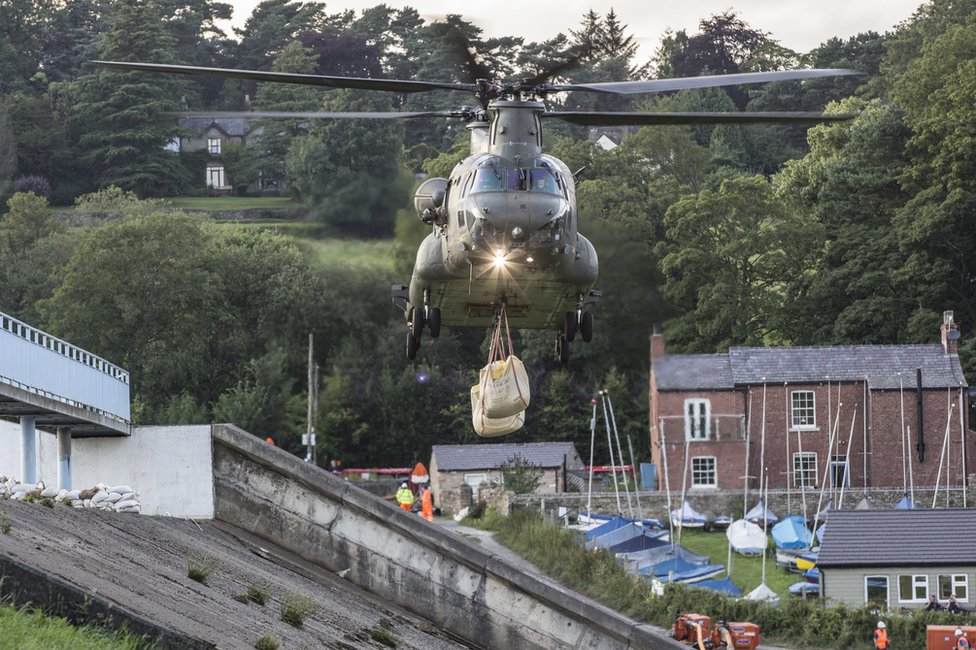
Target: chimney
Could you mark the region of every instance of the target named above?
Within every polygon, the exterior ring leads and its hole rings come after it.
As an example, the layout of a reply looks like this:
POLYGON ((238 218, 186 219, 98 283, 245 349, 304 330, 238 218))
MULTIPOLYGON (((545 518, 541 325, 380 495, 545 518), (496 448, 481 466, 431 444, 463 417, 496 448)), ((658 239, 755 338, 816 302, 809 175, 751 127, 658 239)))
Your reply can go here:
POLYGON ((654 323, 653 330, 650 340, 650 355, 652 360, 666 355, 664 338, 661 332, 661 327, 659 323, 654 323))
POLYGON ((960 335, 958 328, 953 318, 953 311, 949 310, 943 312, 943 323, 941 327, 941 340, 946 355, 958 355, 958 342, 960 335))

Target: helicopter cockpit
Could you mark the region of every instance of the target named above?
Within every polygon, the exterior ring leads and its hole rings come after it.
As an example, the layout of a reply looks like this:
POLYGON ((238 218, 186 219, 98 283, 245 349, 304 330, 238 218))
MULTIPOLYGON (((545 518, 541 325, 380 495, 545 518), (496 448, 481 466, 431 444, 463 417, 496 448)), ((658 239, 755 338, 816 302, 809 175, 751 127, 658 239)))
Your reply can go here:
POLYGON ((549 167, 517 168, 501 168, 493 163, 484 164, 476 171, 472 189, 472 193, 499 191, 517 192, 522 191, 537 192, 562 196, 562 183, 549 167))

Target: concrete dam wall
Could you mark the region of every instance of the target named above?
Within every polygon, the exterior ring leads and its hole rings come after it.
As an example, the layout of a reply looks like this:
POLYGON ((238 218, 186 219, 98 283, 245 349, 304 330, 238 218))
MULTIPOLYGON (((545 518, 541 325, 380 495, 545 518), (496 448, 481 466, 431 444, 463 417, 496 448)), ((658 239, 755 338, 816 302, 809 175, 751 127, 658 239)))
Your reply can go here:
POLYGON ((272 541, 435 624, 477 647, 514 650, 571 648, 601 650, 635 649, 666 650, 684 647, 645 626, 542 577, 524 573, 505 560, 379 498, 322 469, 309 464, 231 425, 214 425, 213 432, 215 515, 218 519, 272 541))

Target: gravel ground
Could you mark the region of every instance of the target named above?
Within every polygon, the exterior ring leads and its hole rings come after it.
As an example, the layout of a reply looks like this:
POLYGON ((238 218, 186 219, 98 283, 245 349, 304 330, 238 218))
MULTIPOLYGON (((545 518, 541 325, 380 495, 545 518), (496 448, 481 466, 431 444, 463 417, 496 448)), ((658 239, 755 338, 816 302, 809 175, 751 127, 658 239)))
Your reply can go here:
MULTIPOLYGON (((263 634, 280 639, 283 648, 388 648, 377 638, 395 639, 399 649, 436 650, 471 647, 421 619, 362 590, 338 576, 272 544, 226 524, 75 509, 60 505, 55 507, 0 500, 0 512, 9 532, 0 535, 0 554, 77 587, 89 594, 96 594, 121 612, 128 612, 170 630, 187 640, 186 647, 251 648, 263 634), (317 608, 298 629, 280 620, 281 602, 291 596, 308 596, 317 608), (204 585, 187 577, 189 560, 213 561, 215 567, 204 585), (263 606, 234 600, 253 586, 267 591, 271 599, 263 606)), ((12 586, 9 580, 2 584, 5 593, 12 586)))

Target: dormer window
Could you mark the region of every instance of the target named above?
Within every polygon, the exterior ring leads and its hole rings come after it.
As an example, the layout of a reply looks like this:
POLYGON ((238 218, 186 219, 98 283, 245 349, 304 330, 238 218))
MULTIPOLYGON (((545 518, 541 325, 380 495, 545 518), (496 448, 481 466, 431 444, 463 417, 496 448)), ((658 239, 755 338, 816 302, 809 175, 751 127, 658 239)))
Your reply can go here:
POLYGON ((217 155, 221 154, 221 138, 208 138, 208 147, 209 153, 213 155, 217 155))

